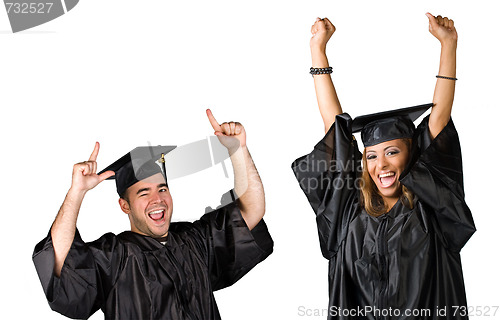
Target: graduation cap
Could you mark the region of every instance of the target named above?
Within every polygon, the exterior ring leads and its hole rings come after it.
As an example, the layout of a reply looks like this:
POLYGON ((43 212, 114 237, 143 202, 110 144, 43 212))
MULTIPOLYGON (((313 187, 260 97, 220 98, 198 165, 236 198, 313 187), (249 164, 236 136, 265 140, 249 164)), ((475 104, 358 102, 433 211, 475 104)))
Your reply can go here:
POLYGON ((432 106, 433 106, 433 103, 387 111, 366 115, 356 117, 352 123, 352 133, 361 132, 361 136, 364 146, 367 147, 372 146, 387 141, 403 138, 412 138, 415 128, 413 122, 432 106))
POLYGON ((129 152, 100 172, 99 174, 109 170, 114 171, 115 175, 106 180, 116 180, 117 193, 122 197, 127 189, 134 184, 158 173, 162 173, 167 184, 167 177, 165 167, 165 155, 176 148, 176 146, 148 146, 144 147, 138 147, 129 152))

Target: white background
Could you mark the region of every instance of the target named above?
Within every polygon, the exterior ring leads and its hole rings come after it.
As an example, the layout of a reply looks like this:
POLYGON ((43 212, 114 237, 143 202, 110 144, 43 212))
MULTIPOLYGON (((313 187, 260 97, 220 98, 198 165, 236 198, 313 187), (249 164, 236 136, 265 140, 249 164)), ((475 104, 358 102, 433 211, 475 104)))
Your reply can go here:
MULTIPOLYGON (((204 111, 209 106, 219 121, 241 121, 247 130, 248 144, 265 186, 267 206, 266 220, 275 241, 275 252, 234 286, 215 293, 222 319, 326 319, 299 315, 299 308, 322 309, 328 307, 327 261, 321 256, 313 213, 289 166, 294 159, 310 151, 323 134, 323 126, 316 104, 312 80, 307 70, 311 66, 309 49, 310 27, 316 17, 328 16, 338 29, 327 48, 334 79, 344 110, 354 116, 366 113, 431 102, 439 60, 439 42, 428 33, 427 11, 453 17, 459 34, 457 88, 453 116, 462 144, 466 199, 473 213, 478 231, 461 252, 469 306, 500 306, 498 262, 500 237, 497 183, 499 179, 497 135, 499 123, 498 87, 499 83, 497 1, 415 1, 411 3, 399 1, 177 1, 82 0, 72 11, 56 20, 19 34, 12 34, 5 10, 0 9, 1 203, 2 215, 0 281, 3 291, 0 313, 1 319, 61 319, 48 307, 31 258, 33 248, 47 233, 70 184, 72 164, 88 159, 95 141, 101 141, 101 152, 98 159, 101 169, 137 145, 173 144, 181 145, 202 139, 213 133, 204 111)), ((119 209, 113 182, 104 182, 88 194, 81 211, 78 226, 85 241, 90 241, 109 231, 118 233, 129 228, 128 219, 119 209)), ((175 205, 175 220, 192 219, 202 215, 205 205, 218 203, 219 197, 210 193, 220 187, 224 178, 220 166, 201 173, 173 181, 171 186, 175 205)), ((99 310, 91 319, 103 319, 99 310)))

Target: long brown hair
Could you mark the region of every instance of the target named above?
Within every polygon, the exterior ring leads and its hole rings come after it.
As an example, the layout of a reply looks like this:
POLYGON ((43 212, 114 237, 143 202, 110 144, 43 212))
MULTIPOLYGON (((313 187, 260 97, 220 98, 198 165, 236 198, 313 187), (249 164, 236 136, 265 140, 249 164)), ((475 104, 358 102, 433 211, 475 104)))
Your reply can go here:
MULTIPOLYGON (((362 158, 363 166, 360 188, 361 197, 360 198, 361 204, 370 215, 377 217, 386 213, 389 209, 387 203, 385 203, 369 173, 367 167, 366 148, 364 149, 362 158)), ((400 199, 404 205, 413 210, 414 202, 414 194, 404 186, 402 186, 400 199)), ((411 149, 411 139, 405 138, 402 140, 408 148, 409 153, 411 149)))

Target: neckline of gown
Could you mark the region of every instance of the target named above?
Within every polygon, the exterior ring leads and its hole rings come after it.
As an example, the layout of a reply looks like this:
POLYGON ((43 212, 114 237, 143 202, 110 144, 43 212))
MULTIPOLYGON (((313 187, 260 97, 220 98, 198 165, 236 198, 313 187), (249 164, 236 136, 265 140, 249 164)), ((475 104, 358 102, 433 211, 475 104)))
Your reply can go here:
POLYGON ((151 251, 160 249, 164 247, 175 247, 177 244, 170 231, 168 232, 167 236, 160 238, 154 238, 146 235, 142 235, 131 231, 125 231, 120 234, 120 238, 138 245, 143 248, 143 250, 151 251), (161 243, 165 241, 165 244, 161 243))
POLYGON ((401 200, 400 198, 399 198, 392 208, 387 212, 377 217, 374 217, 378 220, 381 220, 387 218, 387 217, 394 218, 401 212, 401 208, 402 209, 404 210, 402 211, 411 210, 405 206, 404 205, 401 200))

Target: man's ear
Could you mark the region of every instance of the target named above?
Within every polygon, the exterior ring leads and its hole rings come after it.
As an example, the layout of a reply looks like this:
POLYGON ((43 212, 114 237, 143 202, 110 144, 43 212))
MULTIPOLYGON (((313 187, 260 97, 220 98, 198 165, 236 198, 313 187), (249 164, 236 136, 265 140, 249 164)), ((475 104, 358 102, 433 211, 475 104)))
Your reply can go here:
POLYGON ((121 209, 124 213, 129 214, 130 212, 130 205, 128 201, 122 198, 119 198, 119 204, 121 209))

